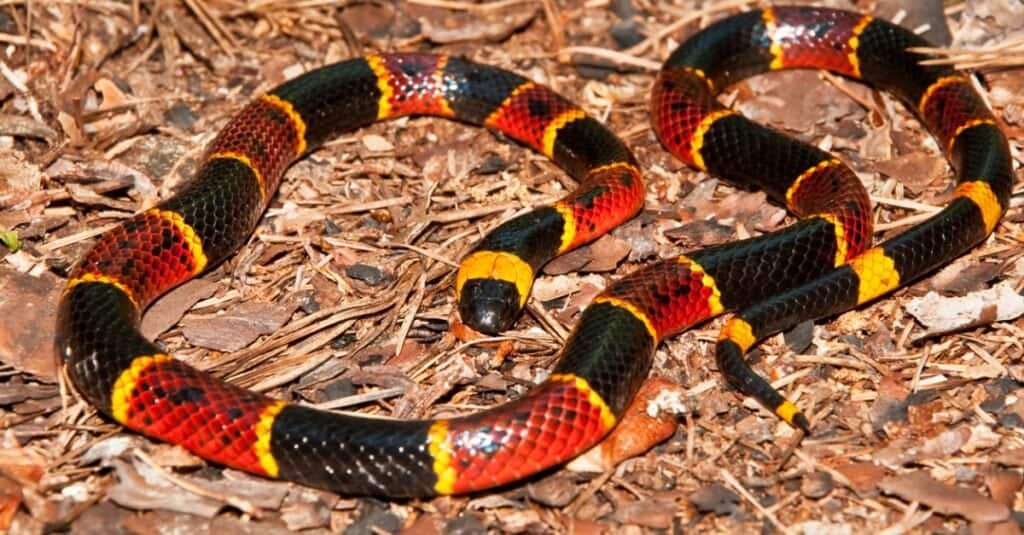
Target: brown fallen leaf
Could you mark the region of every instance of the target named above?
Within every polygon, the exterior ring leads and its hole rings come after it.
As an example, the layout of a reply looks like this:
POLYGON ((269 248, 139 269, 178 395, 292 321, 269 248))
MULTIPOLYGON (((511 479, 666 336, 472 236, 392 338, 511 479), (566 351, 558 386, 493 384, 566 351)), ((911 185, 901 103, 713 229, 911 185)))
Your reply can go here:
POLYGON ((187 339, 195 345, 220 351, 236 351, 248 346, 259 336, 272 333, 279 328, 287 321, 298 306, 298 302, 291 301, 279 303, 268 303, 252 302, 242 303, 230 308, 222 314, 210 317, 198 318, 186 318, 182 323, 182 330, 187 339))
MULTIPOLYGON (((1000 470, 986 474, 985 481, 993 500, 1012 508, 1016 494, 1024 482, 1024 476, 1019 472, 1011 470, 1000 470)), ((1015 519, 1012 518, 998 523, 988 523, 976 522, 971 525, 971 532, 975 535, 1020 535, 1022 529, 1015 519)))
POLYGON ((590 245, 577 249, 559 257, 548 263, 543 269, 544 273, 551 275, 559 275, 571 272, 603 272, 615 269, 621 261, 629 255, 631 248, 628 242, 610 235, 604 235, 590 245))
POLYGON ((1009 507, 1013 506, 1015 494, 1019 491, 1024 483, 1024 475, 1017 471, 1009 470, 1000 470, 991 473, 986 476, 986 484, 992 497, 992 499, 1009 507))
POLYGON ((153 339, 177 323, 188 310, 199 301, 213 295, 217 288, 216 284, 203 279, 195 279, 179 286, 155 302, 147 311, 142 321, 141 328, 142 334, 149 339, 153 339))
POLYGON ((422 36, 428 40, 440 44, 446 44, 470 41, 480 41, 501 42, 507 38, 513 33, 526 26, 537 16, 538 9, 535 5, 529 8, 506 12, 497 16, 489 17, 473 17, 464 21, 452 28, 444 27, 428 18, 424 17, 419 18, 422 36))
POLYGON ((46 272, 37 277, 0 266, 0 315, 3 319, 0 331, 0 360, 19 370, 26 371, 48 381, 56 381, 57 359, 54 351, 56 331, 56 312, 63 285, 58 278, 46 272))
POLYGON ((1007 448, 995 453, 991 458, 991 462, 1001 464, 1007 466, 1024 467, 1024 447, 1017 447, 1015 448, 1007 448))
POLYGON ((646 528, 665 530, 672 527, 672 521, 678 508, 674 501, 662 499, 645 499, 618 505, 613 516, 619 523, 636 525, 646 528))
POLYGON ((656 377, 645 381, 625 412, 622 418, 610 434, 596 446, 575 459, 567 465, 568 470, 580 472, 604 472, 610 470, 623 461, 644 453, 659 443, 672 436, 678 426, 678 415, 691 411, 686 400, 686 389, 676 383, 656 377))
POLYGON ((878 484, 887 473, 886 469, 871 462, 850 462, 835 467, 835 470, 844 476, 852 489, 860 495, 869 495, 876 489, 878 484))
MULTIPOLYGON (((957 260, 946 266, 925 282, 928 289, 947 295, 963 295, 988 288, 990 282, 1004 275, 1004 268, 999 262, 982 262, 971 256, 967 256, 957 260)), ((1013 278, 1008 272, 1006 278, 1013 278)))
POLYGON ((45 460, 28 450, 23 449, 12 431, 8 429, 0 443, 0 533, 6 533, 20 504, 27 498, 23 493, 34 487, 40 480, 45 470, 46 464, 45 460))
POLYGON ((930 292, 923 297, 911 300, 906 306, 906 310, 928 329, 919 339, 999 321, 1009 321, 1024 314, 1024 297, 1017 293, 1010 282, 1002 282, 989 289, 971 293, 962 297, 943 297, 934 292, 930 292))
POLYGON ((609 271, 615 269, 621 260, 627 257, 630 252, 631 248, 628 242, 610 235, 605 235, 600 238, 590 245, 591 259, 581 270, 585 272, 600 272, 609 271))
POLYGON ((180 512, 211 518, 221 509, 222 504, 214 500, 188 492, 176 486, 165 478, 154 468, 143 462, 137 460, 129 461, 119 458, 115 458, 109 463, 113 466, 118 482, 107 490, 107 497, 123 507, 142 510, 156 509, 180 512))
POLYGON ((898 179, 905 188, 915 193, 919 193, 935 180, 944 180, 946 175, 947 161, 943 157, 923 152, 914 152, 891 159, 874 163, 874 169, 884 175, 898 179))
POLYGON ((571 503, 581 492, 581 486, 576 483, 564 473, 558 473, 531 484, 526 488, 530 499, 549 507, 556 508, 564 507, 571 503))
POLYGON ((880 482, 878 486, 883 492, 899 496, 907 500, 920 502, 943 514, 955 514, 975 522, 999 522, 1009 518, 1011 511, 1006 505, 996 502, 973 489, 965 487, 946 485, 937 481, 921 470, 902 475, 888 478, 880 482))

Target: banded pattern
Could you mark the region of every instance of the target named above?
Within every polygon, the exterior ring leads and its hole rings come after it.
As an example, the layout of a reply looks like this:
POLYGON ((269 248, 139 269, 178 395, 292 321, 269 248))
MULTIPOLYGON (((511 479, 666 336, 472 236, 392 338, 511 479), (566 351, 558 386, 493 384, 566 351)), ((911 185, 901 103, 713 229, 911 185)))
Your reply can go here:
POLYGON ((73 273, 60 307, 58 349, 69 365, 69 377, 88 400, 118 422, 156 438, 181 445, 209 460, 268 476, 285 478, 345 493, 412 496, 468 491, 502 484, 562 462, 599 440, 614 424, 620 407, 604 402, 607 377, 565 370, 522 400, 469 418, 439 421, 395 422, 346 417, 290 405, 226 384, 165 355, 136 331, 141 311, 163 292, 222 261, 247 239, 290 163, 335 135, 378 121, 415 113, 447 117, 492 128, 552 158, 581 184, 565 199, 505 223, 490 233, 462 264, 456 285, 465 322, 493 333, 514 321, 527 297, 536 271, 554 256, 588 242, 635 214, 643 204, 644 184, 631 152, 606 128, 550 89, 510 72, 453 57, 424 54, 380 54, 324 67, 288 82, 253 101, 216 136, 195 179, 177 195, 102 236, 73 273))
POLYGON ((763 190, 803 219, 778 233, 701 250, 648 267, 614 283, 584 311, 549 379, 519 400, 462 418, 412 421, 377 420, 323 412, 275 400, 221 382, 165 355, 136 331, 140 313, 158 294, 221 261, 248 236, 290 162, 335 134, 390 117, 416 113, 450 117, 497 129, 551 158, 579 181, 579 188, 563 200, 507 222, 486 237, 463 262, 455 284, 466 321, 491 333, 515 320, 538 269, 553 256, 589 241, 638 211, 645 188, 631 153, 608 130, 556 94, 513 73, 452 57, 417 54, 376 55, 332 65, 292 80, 253 102, 217 136, 195 181, 178 195, 103 236, 72 276, 60 308, 58 347, 68 364, 69 376, 85 398, 120 423, 160 439, 180 444, 208 459, 257 473, 351 494, 410 496, 468 492, 512 482, 560 463, 598 442, 615 424, 649 370, 657 343, 686 327, 727 310, 741 310, 723 329, 717 349, 719 368, 733 385, 762 401, 784 420, 807 430, 808 419, 748 367, 742 355, 760 339, 799 320, 837 313, 893 290, 969 249, 992 231, 1008 204, 1012 166, 1006 139, 966 77, 945 67, 924 67, 906 48, 925 44, 913 32, 856 13, 801 7, 754 11, 719 21, 683 44, 667 61, 652 92, 652 119, 661 143, 689 165, 763 190), (959 178, 953 201, 932 219, 872 249, 868 196, 851 171, 830 155, 752 123, 717 103, 714 93, 750 74, 792 67, 820 67, 874 84, 904 99, 945 147, 959 178))
MULTIPOLYGON (((920 36, 890 23, 847 11, 799 7, 776 7, 727 18, 694 36, 671 55, 656 82, 652 104, 654 125, 664 145, 684 161, 737 182, 756 184, 821 233, 812 234, 810 251, 794 250, 789 260, 759 253, 749 255, 746 264, 725 258, 720 250, 689 254, 687 260, 636 273, 609 290, 632 295, 637 309, 641 300, 663 315, 663 294, 632 291, 627 287, 655 279, 668 286, 690 276, 689 260, 699 262, 719 290, 727 309, 742 309, 723 329, 715 352, 721 373, 741 392, 756 398, 782 418, 809 433, 809 421, 792 404, 749 368, 742 355, 759 340, 802 321, 837 314, 888 293, 962 254, 990 233, 1008 205, 1013 170, 1007 143, 992 115, 966 76, 943 66, 923 66, 907 48, 928 45, 920 36), (937 138, 959 175, 953 201, 933 218, 871 249, 867 202, 852 172, 833 157, 749 123, 717 104, 713 92, 751 74, 799 66, 821 68, 870 83, 899 97, 937 138), (750 287, 763 279, 751 274, 736 276, 737 271, 772 271, 792 287, 775 286, 765 293, 750 287)), ((799 225, 761 238, 765 247, 777 240, 789 240, 799 225)), ((686 326, 682 323, 671 323, 667 332, 686 326)))

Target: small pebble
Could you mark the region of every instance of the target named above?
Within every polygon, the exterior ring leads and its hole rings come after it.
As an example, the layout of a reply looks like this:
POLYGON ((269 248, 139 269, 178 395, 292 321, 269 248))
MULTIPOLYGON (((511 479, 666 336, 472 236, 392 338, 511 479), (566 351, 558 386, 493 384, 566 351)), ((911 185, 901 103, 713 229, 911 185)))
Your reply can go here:
POLYGON ((323 393, 326 401, 338 399, 350 396, 355 394, 357 390, 355 386, 350 378, 344 378, 327 384, 323 389, 323 393))
POLYGON ((612 12, 621 19, 627 19, 637 14, 637 10, 630 0, 612 0, 609 7, 612 12))
POLYGON ((378 286, 384 283, 387 279, 386 274, 377 267, 360 263, 349 266, 346 270, 346 275, 353 279, 359 280, 371 286, 378 286))
POLYGON ((488 175, 495 174, 506 169, 510 166, 509 162, 499 156, 490 153, 486 158, 474 171, 480 175, 488 175))
POLYGON ((379 533, 398 533, 402 526, 402 522, 400 518, 392 512, 385 510, 379 510, 368 513, 360 518, 342 532, 346 535, 375 535, 379 533))
POLYGON ((320 305, 313 294, 303 296, 299 304, 300 308, 304 313, 308 314, 312 314, 320 310, 320 305))
POLYGON ((463 514, 446 522, 444 532, 447 535, 481 535, 487 532, 482 522, 477 516, 469 514, 463 514))
POLYGON ((727 488, 717 483, 700 488, 688 497, 689 501, 697 507, 698 511, 706 513, 711 512, 721 515, 730 514, 735 511, 740 500, 739 496, 727 488))
POLYGON ((578 75, 583 78, 598 80, 603 80, 616 71, 615 67, 610 63, 598 60, 594 60, 589 63, 577 62, 575 66, 578 75))
POLYGON ((812 321, 803 321, 790 330, 784 333, 784 341, 795 353, 800 354, 804 353, 811 345, 813 337, 814 326, 812 321))
POLYGON ((620 49, 626 49, 643 41, 645 37, 639 30, 637 23, 632 20, 625 20, 613 24, 610 30, 610 34, 620 49))
POLYGON ((830 473, 826 472, 814 472, 804 477, 801 486, 801 491, 804 496, 813 499, 819 499, 824 497, 830 493, 834 487, 834 481, 830 473))
POLYGON ((172 125, 183 130, 191 130, 199 118, 188 106, 179 103, 164 111, 164 118, 172 125))
POLYGON ((323 233, 326 235, 335 235, 341 233, 342 229, 333 220, 329 219, 324 219, 323 226, 323 233))
POLYGON ((1024 420, 1022 420, 1021 416, 1016 413, 1004 413, 1000 418, 1000 426, 1011 429, 1019 429, 1024 427, 1024 420))

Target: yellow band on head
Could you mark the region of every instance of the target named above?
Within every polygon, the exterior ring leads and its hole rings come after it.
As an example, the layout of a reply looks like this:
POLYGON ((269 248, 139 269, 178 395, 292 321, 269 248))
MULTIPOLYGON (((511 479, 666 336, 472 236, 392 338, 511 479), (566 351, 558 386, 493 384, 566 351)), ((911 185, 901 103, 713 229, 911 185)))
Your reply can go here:
POLYGON ((515 285, 518 294, 520 307, 524 306, 530 291, 534 278, 533 269, 524 261, 517 256, 509 252, 487 251, 477 251, 464 259, 460 265, 456 281, 456 289, 457 295, 461 296, 463 287, 467 281, 475 279, 491 279, 509 282, 515 285))

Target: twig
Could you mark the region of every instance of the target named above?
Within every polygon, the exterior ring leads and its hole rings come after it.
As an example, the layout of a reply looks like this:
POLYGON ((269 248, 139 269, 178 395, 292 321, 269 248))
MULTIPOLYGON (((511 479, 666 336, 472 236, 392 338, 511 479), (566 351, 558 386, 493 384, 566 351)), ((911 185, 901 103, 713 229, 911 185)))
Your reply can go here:
POLYGON ((88 229, 71 235, 48 242, 38 246, 39 250, 45 252, 52 252, 59 249, 104 233, 117 227, 117 224, 111 224, 100 227, 88 229))
POLYGON ((56 51, 56 46, 48 41, 32 38, 26 38, 25 36, 15 35, 4 33, 0 33, 0 42, 18 45, 28 45, 48 51, 56 51))
POLYGON ((730 486, 753 506, 782 533, 791 534, 792 532, 789 527, 783 525, 773 513, 761 505, 749 492, 727 469, 721 468, 720 473, 725 482, 730 486))
POLYGON ((408 311, 400 326, 399 330, 396 336, 395 357, 401 354, 404 343, 424 297, 426 285, 426 273, 421 271, 416 284, 416 290, 414 296, 409 301, 408 311))
POLYGON ((709 7, 691 12, 687 15, 682 17, 660 30, 659 32, 624 51, 626 54, 635 55, 641 54, 645 52, 652 46, 694 21, 699 20, 711 14, 736 8, 742 8, 749 4, 750 0, 732 0, 730 1, 715 2, 709 7))
POLYGON ((541 0, 541 1, 554 43, 554 48, 558 50, 562 49, 565 44, 563 27, 559 19, 559 14, 557 8, 552 0, 541 0))
POLYGON ((222 26, 217 18, 208 13, 205 7, 200 0, 183 0, 188 7, 196 16, 200 22, 222 50, 228 55, 233 56, 237 43, 227 30, 222 26))
POLYGON ((360 394, 347 396, 337 399, 309 406, 322 410, 328 410, 339 409, 364 404, 370 402, 397 396, 404 394, 406 389, 402 387, 392 387, 360 394))
POLYGON ((407 3, 453 10, 460 11, 486 12, 498 10, 524 3, 532 2, 536 0, 503 0, 494 2, 479 4, 449 0, 406 0, 407 3))
POLYGON ((600 58, 606 59, 620 65, 629 65, 641 68, 651 72, 656 71, 661 68, 661 64, 655 61, 635 56, 626 52, 617 51, 600 47, 588 46, 571 46, 560 49, 557 56, 558 60, 563 63, 573 63, 572 54, 584 54, 600 58))

